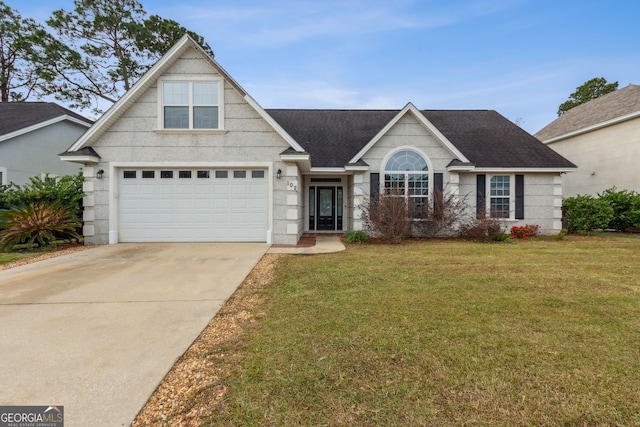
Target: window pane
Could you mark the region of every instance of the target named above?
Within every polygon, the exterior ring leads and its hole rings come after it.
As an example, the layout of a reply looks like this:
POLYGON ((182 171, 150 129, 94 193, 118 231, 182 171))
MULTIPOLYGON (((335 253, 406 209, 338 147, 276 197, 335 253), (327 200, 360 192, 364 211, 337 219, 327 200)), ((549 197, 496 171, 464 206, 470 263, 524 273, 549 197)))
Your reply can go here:
POLYGON ((197 171, 197 177, 200 178, 209 178, 210 176, 210 172, 208 171, 197 171))
POLYGON ((192 174, 191 171, 179 171, 179 178, 191 178, 192 174))
POLYGON ((189 107, 164 107, 164 128, 169 129, 185 129, 189 128, 189 107))
POLYGON ((491 178, 490 195, 493 196, 510 196, 510 176, 494 176, 491 178))
POLYGON ((154 178, 155 176, 155 171, 151 170, 152 171, 142 171, 142 178, 154 178))
POLYGON ((246 171, 242 170, 235 170, 237 171, 233 171, 233 177, 236 178, 246 178, 246 171))
POLYGON ((193 82, 193 89, 194 105, 218 105, 218 84, 214 82, 193 82))
POLYGON ((173 178, 173 171, 161 171, 160 176, 162 178, 173 178))
POLYGON ((218 170, 216 171, 215 172, 215 178, 227 178, 228 176, 228 171, 224 170, 218 170))
POLYGON ((123 178, 136 178, 136 171, 123 171, 123 178))
POLYGON ((194 129, 218 129, 218 107, 194 107, 194 129))
POLYGON ((496 218, 509 218, 510 208, 509 198, 500 198, 494 197, 496 198, 491 198, 490 207, 491 212, 491 217, 496 218))
POLYGON ((400 194, 404 194, 405 180, 405 174, 385 174, 385 189, 388 193, 393 190, 399 192, 400 194))
POLYGON ((252 173, 252 178, 264 178, 264 171, 262 170, 253 170, 252 173))
POLYGON ((163 82, 163 103, 166 105, 189 105, 189 82, 163 82))
POLYGON ((424 158, 416 152, 409 150, 404 150, 396 153, 388 160, 384 170, 389 171, 425 171, 429 169, 424 158))

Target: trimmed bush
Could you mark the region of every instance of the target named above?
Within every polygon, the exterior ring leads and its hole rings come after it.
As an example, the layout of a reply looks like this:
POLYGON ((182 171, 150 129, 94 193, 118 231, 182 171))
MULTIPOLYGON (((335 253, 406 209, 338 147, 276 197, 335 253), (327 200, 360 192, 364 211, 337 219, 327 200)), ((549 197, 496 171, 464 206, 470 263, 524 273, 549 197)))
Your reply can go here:
POLYGON ((371 240, 367 233, 361 230, 357 230, 355 231, 348 231, 345 235, 345 242, 351 244, 362 244, 367 243, 371 240))
POLYGON ((614 216, 614 210, 607 199, 603 199, 595 198, 589 195, 579 195, 574 197, 570 197, 564 200, 562 209, 564 217, 567 223, 567 229, 569 233, 584 232, 590 232, 597 229, 607 229, 614 216))
POLYGON ((608 202, 613 209, 613 216, 607 227, 619 231, 624 231, 632 227, 640 225, 640 194, 633 191, 623 190, 617 192, 616 187, 612 187, 597 195, 600 199, 608 202))
POLYGON ((534 237, 539 235, 540 229, 540 225, 531 225, 527 224, 524 226, 512 226, 510 230, 510 234, 512 238, 522 239, 526 239, 529 237, 534 237))

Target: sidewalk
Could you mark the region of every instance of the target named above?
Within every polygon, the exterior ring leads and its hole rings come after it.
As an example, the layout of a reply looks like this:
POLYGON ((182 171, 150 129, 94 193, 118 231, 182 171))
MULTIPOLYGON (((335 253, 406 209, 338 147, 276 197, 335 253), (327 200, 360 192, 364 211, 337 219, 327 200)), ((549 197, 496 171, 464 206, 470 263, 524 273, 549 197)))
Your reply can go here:
POLYGON ((339 236, 333 235, 304 235, 302 237, 296 246, 286 245, 272 245, 267 253, 300 254, 307 254, 307 255, 339 252, 346 249, 342 243, 339 236))

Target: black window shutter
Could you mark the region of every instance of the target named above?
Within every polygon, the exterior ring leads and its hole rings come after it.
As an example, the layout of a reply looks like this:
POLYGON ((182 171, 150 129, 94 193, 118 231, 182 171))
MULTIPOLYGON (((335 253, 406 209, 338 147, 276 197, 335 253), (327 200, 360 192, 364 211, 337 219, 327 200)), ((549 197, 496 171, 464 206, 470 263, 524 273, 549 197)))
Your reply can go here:
POLYGON ((443 192, 444 188, 443 177, 443 173, 434 173, 434 195, 433 199, 434 207, 434 212, 441 213, 443 206, 443 192))
POLYGON ((380 185, 380 174, 378 173, 370 173, 370 196, 371 200, 375 200, 377 197, 379 193, 380 185))
POLYGON ((515 219, 524 219, 524 175, 515 175, 515 219))
POLYGON ((477 177, 477 183, 476 206, 476 218, 482 218, 485 216, 486 206, 485 199, 486 201, 486 175, 480 173, 477 177))

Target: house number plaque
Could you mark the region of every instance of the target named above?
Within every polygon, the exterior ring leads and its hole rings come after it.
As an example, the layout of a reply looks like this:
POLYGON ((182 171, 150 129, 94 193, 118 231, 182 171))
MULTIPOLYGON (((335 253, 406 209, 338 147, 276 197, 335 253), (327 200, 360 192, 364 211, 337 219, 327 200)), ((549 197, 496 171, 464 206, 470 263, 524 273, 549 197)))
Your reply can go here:
POLYGON ((292 191, 297 191, 298 186, 298 182, 296 181, 287 181, 287 190, 292 191))

